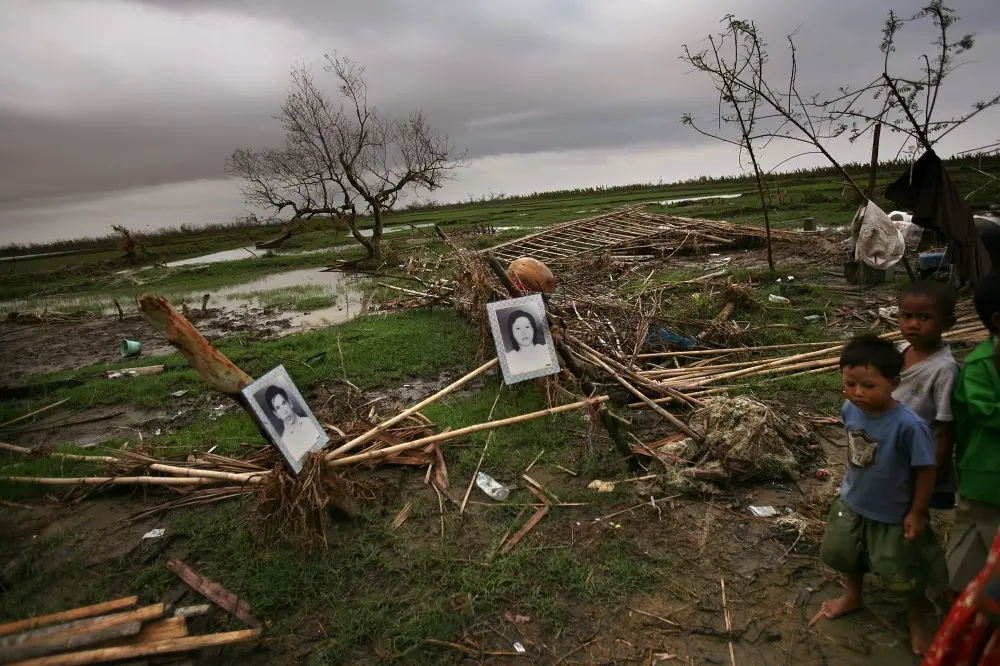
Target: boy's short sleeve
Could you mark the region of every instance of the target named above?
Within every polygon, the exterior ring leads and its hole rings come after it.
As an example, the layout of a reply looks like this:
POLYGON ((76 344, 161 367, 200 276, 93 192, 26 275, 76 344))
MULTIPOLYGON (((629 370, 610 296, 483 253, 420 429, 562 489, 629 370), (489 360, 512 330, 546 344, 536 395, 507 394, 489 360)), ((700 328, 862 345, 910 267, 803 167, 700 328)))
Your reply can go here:
POLYGON ((917 420, 904 427, 903 436, 908 445, 911 467, 922 467, 933 466, 937 465, 936 454, 936 447, 929 426, 921 420, 917 420))

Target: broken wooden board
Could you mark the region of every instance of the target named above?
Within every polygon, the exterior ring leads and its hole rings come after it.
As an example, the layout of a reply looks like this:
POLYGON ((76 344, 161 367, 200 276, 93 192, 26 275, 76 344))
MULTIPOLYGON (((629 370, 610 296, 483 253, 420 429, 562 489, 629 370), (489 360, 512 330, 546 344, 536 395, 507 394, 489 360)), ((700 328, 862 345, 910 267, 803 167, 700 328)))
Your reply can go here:
POLYGON ((258 628, 262 625, 252 614, 248 603, 223 587, 218 583, 202 576, 188 565, 180 560, 170 557, 167 563, 167 567, 192 588, 220 607, 237 617, 251 627, 258 628))

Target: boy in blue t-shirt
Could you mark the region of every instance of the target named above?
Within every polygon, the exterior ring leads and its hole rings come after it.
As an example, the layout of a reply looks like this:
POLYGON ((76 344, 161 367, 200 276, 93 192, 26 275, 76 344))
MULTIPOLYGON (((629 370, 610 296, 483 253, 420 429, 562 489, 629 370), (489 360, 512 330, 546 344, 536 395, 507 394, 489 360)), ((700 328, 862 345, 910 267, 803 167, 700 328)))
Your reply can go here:
POLYGON ((925 592, 929 584, 941 584, 947 577, 942 548, 927 523, 928 510, 935 483, 936 447, 928 426, 912 409, 891 397, 899 383, 904 358, 892 343, 868 334, 854 339, 845 346, 840 361, 846 402, 841 410, 848 437, 847 468, 840 495, 830 510, 821 551, 822 562, 845 575, 845 594, 822 604, 821 615, 831 619, 861 608, 863 575, 869 572, 879 575, 893 591, 907 596, 912 647, 915 654, 923 654, 931 641, 924 620, 927 604, 925 592))

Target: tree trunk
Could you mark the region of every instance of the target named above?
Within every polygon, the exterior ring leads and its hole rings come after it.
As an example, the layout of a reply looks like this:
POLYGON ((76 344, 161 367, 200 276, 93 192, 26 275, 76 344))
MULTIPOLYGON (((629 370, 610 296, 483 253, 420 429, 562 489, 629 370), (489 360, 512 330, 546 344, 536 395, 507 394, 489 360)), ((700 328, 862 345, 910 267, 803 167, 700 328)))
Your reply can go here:
MULTIPOLYGON (((369 258, 376 261, 380 261, 381 254, 373 232, 373 238, 370 240, 361 234, 357 226, 357 215, 352 213, 346 219, 353 236, 358 243, 363 246, 368 254, 369 258)), ((379 232, 379 241, 382 235, 379 232)))
POLYGON ((380 204, 374 202, 371 206, 373 215, 373 232, 372 239, 373 252, 370 252, 370 255, 373 260, 380 263, 382 259, 381 248, 381 244, 383 233, 383 212, 380 204))

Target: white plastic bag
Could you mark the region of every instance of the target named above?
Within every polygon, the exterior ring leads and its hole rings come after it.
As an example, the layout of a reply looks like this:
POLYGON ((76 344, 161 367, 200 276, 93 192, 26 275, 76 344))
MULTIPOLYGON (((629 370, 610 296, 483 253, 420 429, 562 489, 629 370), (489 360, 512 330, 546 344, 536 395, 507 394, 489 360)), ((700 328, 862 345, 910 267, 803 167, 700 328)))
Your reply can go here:
POLYGON ((903 236, 888 215, 875 204, 870 201, 857 212, 862 221, 855 251, 855 259, 877 269, 886 269, 898 263, 905 252, 906 244, 903 236))

